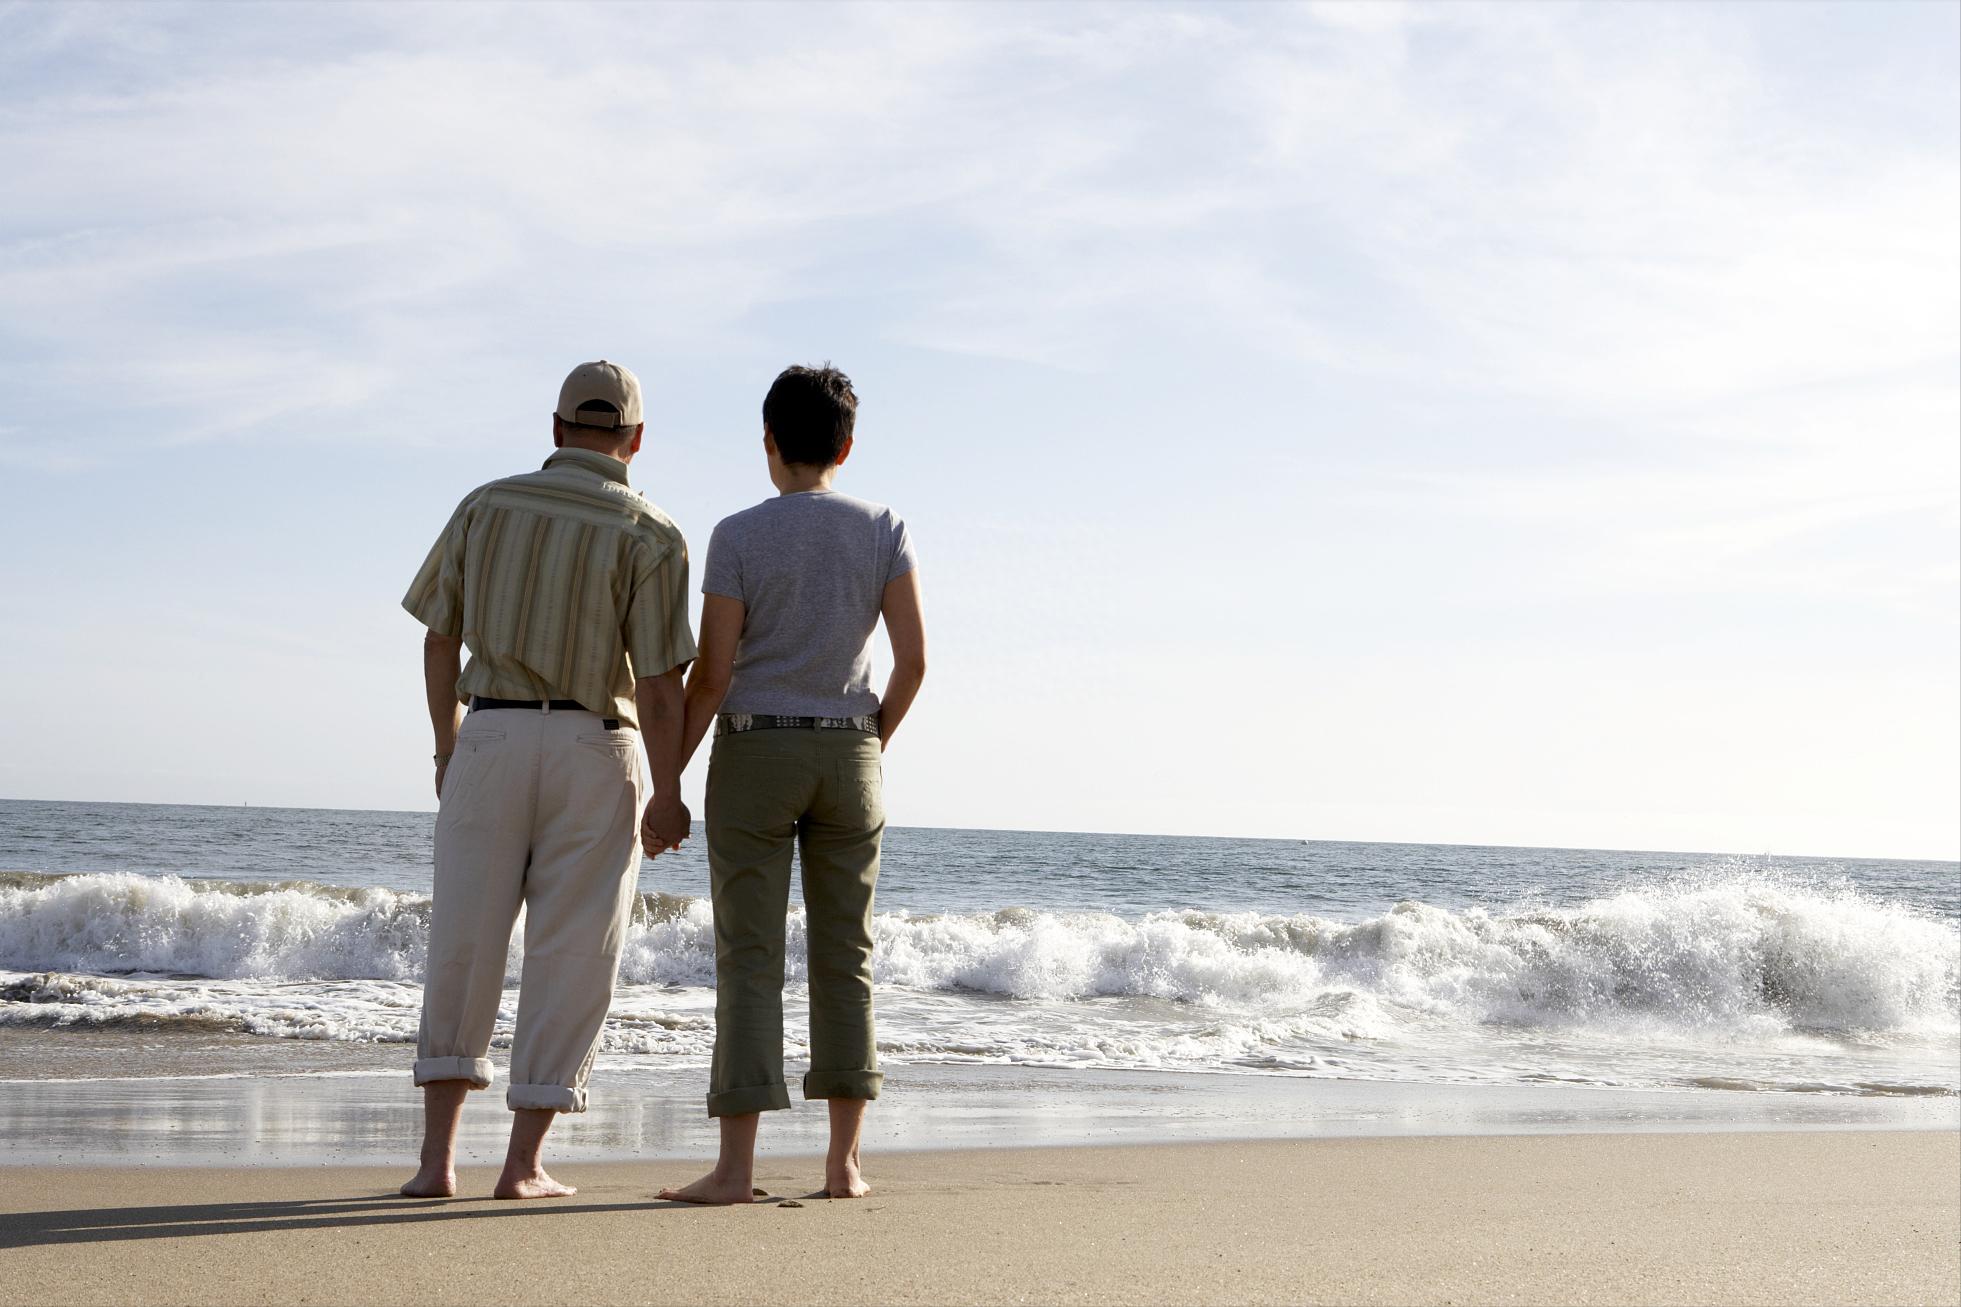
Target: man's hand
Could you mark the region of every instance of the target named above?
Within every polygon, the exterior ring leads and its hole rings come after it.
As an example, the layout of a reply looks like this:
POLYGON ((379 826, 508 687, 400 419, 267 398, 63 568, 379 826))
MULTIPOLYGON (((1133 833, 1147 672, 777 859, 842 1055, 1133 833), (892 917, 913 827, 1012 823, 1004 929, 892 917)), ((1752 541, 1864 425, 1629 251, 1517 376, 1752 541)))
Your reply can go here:
POLYGON ((684 720, 683 667, 676 666, 657 676, 637 678, 635 688, 653 797, 642 823, 642 843, 650 857, 675 850, 689 835, 691 816, 680 797, 682 764, 681 739, 684 720))
POLYGON ((679 848, 691 832, 691 812, 677 797, 657 797, 648 807, 643 819, 641 835, 643 848, 650 858, 679 848))
POLYGON ((445 775, 449 759, 438 759, 435 764, 435 791, 440 803, 445 775))

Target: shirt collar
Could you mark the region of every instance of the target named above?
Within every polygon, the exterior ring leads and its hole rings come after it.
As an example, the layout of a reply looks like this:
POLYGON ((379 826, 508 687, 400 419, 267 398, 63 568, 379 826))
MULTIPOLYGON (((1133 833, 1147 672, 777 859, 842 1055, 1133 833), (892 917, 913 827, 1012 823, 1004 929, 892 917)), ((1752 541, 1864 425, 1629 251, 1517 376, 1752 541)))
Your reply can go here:
POLYGON ((628 464, 622 460, 590 450, 575 448, 560 448, 548 458, 543 466, 547 469, 561 463, 568 463, 596 473, 622 485, 628 485, 628 464))

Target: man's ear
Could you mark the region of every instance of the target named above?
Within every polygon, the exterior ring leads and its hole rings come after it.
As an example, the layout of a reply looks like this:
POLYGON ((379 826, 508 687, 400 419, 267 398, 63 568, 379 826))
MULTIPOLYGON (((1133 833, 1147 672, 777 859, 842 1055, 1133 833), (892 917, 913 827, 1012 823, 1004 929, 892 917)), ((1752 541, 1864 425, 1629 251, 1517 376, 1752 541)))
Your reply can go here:
POLYGON ((628 450, 629 455, 635 455, 641 450, 644 433, 644 422, 636 425, 628 450))
POLYGON ((564 444, 563 424, 555 413, 552 420, 552 428, 553 444, 555 448, 563 448, 564 444))
POLYGON ((778 452, 774 437, 765 424, 763 441, 766 454, 773 458, 778 457, 778 452))
POLYGON ((847 436, 836 457, 835 466, 842 466, 852 451, 855 437, 847 436))

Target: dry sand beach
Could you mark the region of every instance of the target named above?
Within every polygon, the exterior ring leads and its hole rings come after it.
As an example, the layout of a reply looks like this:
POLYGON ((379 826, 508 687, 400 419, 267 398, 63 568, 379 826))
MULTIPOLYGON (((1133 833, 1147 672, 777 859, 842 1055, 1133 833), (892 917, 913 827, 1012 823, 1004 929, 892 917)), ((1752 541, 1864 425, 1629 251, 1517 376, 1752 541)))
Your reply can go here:
MULTIPOLYGON (((582 1191, 569 1201, 515 1205, 484 1200, 491 1174, 466 1170, 464 1199, 414 1202, 388 1196, 402 1168, 11 1168, 0 1233, 0 1303, 444 1304, 542 1300, 583 1303, 1954 1303, 1961 1298, 1961 1135, 1946 1130, 1791 1133, 1350 1139, 898 1154, 875 1159, 872 1199, 715 1210, 664 1205, 651 1197, 657 1185, 692 1174, 692 1163, 569 1163, 562 1174, 582 1191)), ((809 1159, 765 1159, 760 1182, 780 1197, 800 1195, 819 1172, 809 1159)))

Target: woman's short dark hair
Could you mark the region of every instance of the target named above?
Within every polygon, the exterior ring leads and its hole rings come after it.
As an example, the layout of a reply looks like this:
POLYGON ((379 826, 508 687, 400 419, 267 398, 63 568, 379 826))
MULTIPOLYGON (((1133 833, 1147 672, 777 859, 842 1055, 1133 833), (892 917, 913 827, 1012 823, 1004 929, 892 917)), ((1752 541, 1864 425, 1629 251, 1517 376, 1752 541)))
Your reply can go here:
POLYGON ((764 422, 785 464, 827 466, 834 464, 853 431, 857 399, 848 376, 828 363, 819 368, 792 366, 780 373, 767 393, 762 408, 764 422))

